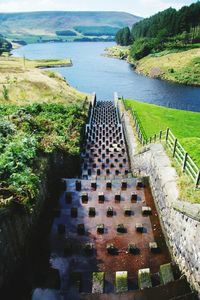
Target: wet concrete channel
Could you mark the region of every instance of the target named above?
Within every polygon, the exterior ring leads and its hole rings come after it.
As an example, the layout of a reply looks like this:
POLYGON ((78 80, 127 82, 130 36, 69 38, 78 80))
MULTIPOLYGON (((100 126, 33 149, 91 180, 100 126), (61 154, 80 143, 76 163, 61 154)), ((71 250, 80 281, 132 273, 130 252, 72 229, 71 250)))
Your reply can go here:
MULTIPOLYGON (((50 262, 53 269, 57 270, 57 276, 60 282, 59 291, 53 299, 71 300, 78 299, 93 299, 92 277, 94 272, 104 272, 104 279, 103 296, 97 299, 149 299, 144 293, 139 293, 138 270, 149 268, 151 273, 152 288, 161 286, 159 271, 161 265, 172 262, 171 258, 160 223, 159 218, 147 179, 133 177, 130 167, 129 158, 123 131, 114 102, 105 101, 95 103, 91 110, 89 122, 86 126, 85 141, 85 148, 82 154, 82 173, 81 178, 63 179, 63 190, 59 199, 59 209, 53 223, 50 236, 51 257, 50 262), (128 278, 127 291, 137 294, 126 294, 121 298, 116 293, 116 275, 117 271, 128 271, 128 278), (115 252, 110 253, 108 247, 112 243, 115 252), (135 245, 131 252, 130 245, 135 245)), ((167 297, 167 287, 165 292, 157 290, 157 298, 153 289, 152 291, 153 299, 172 299, 171 296, 167 297)), ((186 282, 179 281, 176 288, 190 292, 186 282)), ((176 266, 172 263, 175 279, 179 279, 179 273, 176 266)), ((33 300, 41 298, 33 297, 33 300)))

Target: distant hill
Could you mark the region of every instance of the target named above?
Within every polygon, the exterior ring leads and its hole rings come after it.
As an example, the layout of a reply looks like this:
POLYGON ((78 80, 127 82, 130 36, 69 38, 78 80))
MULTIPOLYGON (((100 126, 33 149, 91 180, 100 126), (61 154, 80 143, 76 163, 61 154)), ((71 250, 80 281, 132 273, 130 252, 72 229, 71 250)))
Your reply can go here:
POLYGON ((121 12, 73 12, 52 11, 48 12, 38 12, 16 13, 0 13, 0 33, 11 40, 24 40, 28 42, 34 42, 34 38, 36 38, 43 41, 51 39, 58 39, 62 40, 67 37, 62 32, 69 32, 69 39, 71 40, 79 38, 86 37, 87 35, 91 37, 91 33, 97 37, 106 35, 110 37, 112 31, 114 36, 117 30, 125 26, 131 26, 143 18, 127 13, 121 12), (61 35, 56 34, 61 32, 61 35), (78 31, 80 27, 82 30, 78 31))

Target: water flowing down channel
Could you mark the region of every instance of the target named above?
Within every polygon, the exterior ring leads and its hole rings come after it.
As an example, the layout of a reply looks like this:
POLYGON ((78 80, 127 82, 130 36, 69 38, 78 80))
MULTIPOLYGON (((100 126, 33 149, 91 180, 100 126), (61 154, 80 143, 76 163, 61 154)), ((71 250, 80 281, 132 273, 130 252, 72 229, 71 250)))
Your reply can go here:
POLYGON ((85 137, 85 148, 81 156, 82 160, 82 170, 80 178, 67 178, 63 180, 63 190, 59 199, 59 209, 52 225, 50 241, 51 245, 51 251, 50 260, 51 268, 47 277, 45 287, 37 286, 33 292, 32 300, 50 300, 60 299, 64 300, 87 299, 131 299, 169 299, 190 293, 190 289, 185 279, 180 278, 175 265, 170 264, 171 259, 160 224, 158 215, 147 179, 133 177, 130 167, 128 151, 124 134, 124 129, 114 102, 108 101, 96 102, 95 98, 90 108, 89 122, 86 126, 85 137), (168 276, 167 282, 163 279, 164 275, 158 273, 162 265, 167 268, 168 276))

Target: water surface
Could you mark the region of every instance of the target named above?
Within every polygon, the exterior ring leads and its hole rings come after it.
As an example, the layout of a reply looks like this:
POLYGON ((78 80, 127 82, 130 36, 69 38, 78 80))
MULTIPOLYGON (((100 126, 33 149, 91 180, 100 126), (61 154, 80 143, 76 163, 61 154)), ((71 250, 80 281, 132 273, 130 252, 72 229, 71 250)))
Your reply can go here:
POLYGON ((167 107, 196 111, 200 111, 200 87, 193 87, 170 83, 162 80, 154 79, 137 74, 127 62, 120 60, 103 56, 105 48, 114 45, 114 43, 109 42, 77 42, 75 43, 55 43, 33 44, 22 47, 13 51, 14 56, 24 56, 31 59, 64 58, 71 58, 73 62, 73 67, 64 67, 54 69, 61 73, 71 85, 81 91, 90 93, 96 91, 99 100, 107 100, 113 98, 113 92, 117 91, 119 95, 124 97, 138 100, 144 102, 151 103, 167 107))

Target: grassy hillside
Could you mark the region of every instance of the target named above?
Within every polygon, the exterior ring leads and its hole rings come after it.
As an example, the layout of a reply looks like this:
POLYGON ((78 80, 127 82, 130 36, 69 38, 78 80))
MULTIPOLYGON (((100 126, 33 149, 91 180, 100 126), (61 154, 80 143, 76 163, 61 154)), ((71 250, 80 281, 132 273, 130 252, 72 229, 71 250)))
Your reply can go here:
POLYGON ((200 85, 200 48, 190 50, 176 53, 168 53, 167 51, 148 56, 140 60, 136 64, 136 69, 138 72, 151 77, 164 79, 179 83, 191 85, 200 85))
POLYGON ((106 48, 106 55, 112 57, 123 59, 127 59, 130 63, 134 65, 136 72, 140 73, 153 78, 157 78, 174 82, 182 84, 200 86, 200 44, 193 45, 194 49, 186 50, 181 49, 179 50, 175 49, 163 51, 158 53, 151 54, 137 61, 134 60, 130 55, 130 46, 127 47, 118 45, 110 48, 106 48))
POLYGON ((29 60, 25 60, 25 62, 23 58, 15 58, 11 57, 7 58, 4 57, 0 57, 0 103, 8 104, 12 103, 19 104, 26 104, 34 102, 47 102, 62 103, 77 102, 81 101, 85 99, 86 95, 79 92, 74 89, 68 85, 64 79, 58 74, 51 71, 45 71, 41 69, 38 69, 38 67, 46 67, 64 65, 71 65, 70 60, 41 60, 35 61, 29 60))
MULTIPOLYGON (((19 13, 0 13, 0 33, 12 40, 24 40, 29 43, 44 40, 61 40, 61 37, 56 36, 56 31, 62 31, 71 30, 76 32, 74 27, 79 26, 88 26, 86 27, 96 26, 100 27, 105 26, 110 27, 109 32, 115 27, 120 28, 124 26, 132 26, 132 24, 138 22, 141 18, 127 13, 119 12, 55 12, 41 12, 19 13)), ((81 33, 77 31, 77 38, 81 38, 81 33)))
POLYGON ((0 57, 0 163, 0 209, 12 205, 16 202, 33 211, 36 204, 40 189, 41 183, 45 177, 46 168, 49 162, 52 153, 62 153, 69 157, 74 157, 78 165, 78 159, 80 151, 81 132, 87 116, 88 103, 86 100, 86 94, 83 94, 70 87, 60 75, 50 71, 46 71, 40 68, 59 66, 60 65, 71 66, 71 60, 25 60, 22 58, 4 57, 0 57))
POLYGON ((193 112, 173 109, 161 107, 155 105, 143 103, 131 100, 126 100, 126 106, 134 109, 137 113, 141 121, 145 131, 148 137, 153 135, 161 130, 165 130, 166 128, 170 128, 174 134, 187 151, 197 164, 200 167, 200 113, 193 112))

